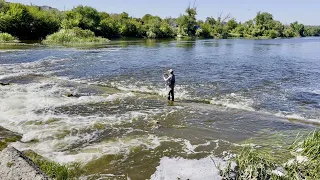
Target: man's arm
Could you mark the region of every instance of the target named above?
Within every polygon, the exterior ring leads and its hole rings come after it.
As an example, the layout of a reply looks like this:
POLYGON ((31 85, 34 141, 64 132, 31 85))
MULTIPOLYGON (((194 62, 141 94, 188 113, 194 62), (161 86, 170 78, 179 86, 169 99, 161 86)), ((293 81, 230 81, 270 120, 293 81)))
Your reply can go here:
POLYGON ((170 80, 172 78, 172 74, 170 74, 166 79, 164 75, 163 78, 165 82, 166 80, 166 82, 170 80))

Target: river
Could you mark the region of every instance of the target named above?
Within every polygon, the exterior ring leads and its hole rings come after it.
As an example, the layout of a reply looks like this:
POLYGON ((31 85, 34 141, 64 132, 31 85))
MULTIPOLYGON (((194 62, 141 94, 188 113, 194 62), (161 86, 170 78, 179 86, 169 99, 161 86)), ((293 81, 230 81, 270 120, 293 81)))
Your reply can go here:
POLYGON ((0 82, 11 83, 7 86, 0 86, 0 125, 10 130, 23 134, 22 141, 11 144, 20 150, 31 149, 42 156, 59 163, 81 162, 87 169, 86 176, 91 178, 142 179, 177 179, 215 179, 219 177, 213 161, 223 163, 222 159, 229 155, 230 150, 242 144, 255 142, 255 146, 264 146, 280 152, 296 137, 297 133, 306 133, 315 129, 320 122, 320 38, 297 38, 293 39, 258 40, 223 40, 167 41, 145 40, 113 41, 108 44, 89 47, 56 47, 37 45, 0 45, 0 82), (171 68, 174 70, 176 76, 175 101, 172 105, 166 101, 167 91, 161 74, 171 68), (78 97, 67 97, 70 93, 78 97))

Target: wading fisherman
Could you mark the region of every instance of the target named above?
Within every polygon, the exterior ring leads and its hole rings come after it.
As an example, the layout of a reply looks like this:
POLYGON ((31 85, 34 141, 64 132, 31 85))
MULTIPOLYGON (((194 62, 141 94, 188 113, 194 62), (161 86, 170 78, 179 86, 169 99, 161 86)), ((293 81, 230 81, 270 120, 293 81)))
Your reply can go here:
POLYGON ((172 69, 169 69, 168 71, 169 75, 165 73, 163 74, 163 78, 167 85, 169 86, 170 90, 168 94, 168 100, 170 100, 170 94, 173 102, 174 100, 174 92, 175 80, 175 76, 172 69), (167 76, 169 77, 166 77, 167 76))

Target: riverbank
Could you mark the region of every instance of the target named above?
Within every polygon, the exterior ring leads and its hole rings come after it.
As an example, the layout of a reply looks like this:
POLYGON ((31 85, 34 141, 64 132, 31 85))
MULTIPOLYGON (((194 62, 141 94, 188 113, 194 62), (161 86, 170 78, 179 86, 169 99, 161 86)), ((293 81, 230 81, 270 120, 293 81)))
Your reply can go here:
POLYGON ((53 179, 60 180, 75 179, 81 176, 84 170, 80 169, 80 164, 76 163, 68 165, 61 165, 55 162, 49 160, 39 155, 32 150, 28 150, 20 151, 10 145, 10 144, 21 140, 21 135, 6 129, 0 126, 0 169, 1 179, 16 179, 27 180, 31 179, 36 180, 42 180, 53 179))
POLYGON ((0 152, 0 173, 1 179, 11 179, 30 180, 28 179, 37 180, 49 180, 49 177, 43 173, 37 165, 31 160, 21 152, 16 149, 12 147, 8 147, 0 152))

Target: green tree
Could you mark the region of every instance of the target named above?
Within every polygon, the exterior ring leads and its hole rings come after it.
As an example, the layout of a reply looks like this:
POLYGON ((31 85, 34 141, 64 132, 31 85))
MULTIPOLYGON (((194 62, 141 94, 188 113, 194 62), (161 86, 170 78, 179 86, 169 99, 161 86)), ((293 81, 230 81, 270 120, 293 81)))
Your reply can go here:
POLYGON ((230 18, 230 15, 225 16, 223 19, 221 16, 221 14, 217 19, 213 27, 213 34, 215 38, 228 38, 229 34, 229 32, 228 28, 226 24, 226 20, 230 18))
POLYGON ((147 14, 143 16, 142 19, 142 20, 144 24, 148 24, 151 19, 153 19, 153 16, 149 14, 147 14))
POLYGON ((136 37, 137 35, 137 27, 135 21, 131 19, 125 19, 124 21, 123 19, 119 29, 121 35, 125 37, 136 37))
MULTIPOLYGON (((255 25, 253 30, 251 34, 251 35, 255 37, 264 36, 269 36, 269 30, 272 30, 274 25, 274 22, 272 14, 265 12, 258 12, 255 18, 254 19, 254 23, 255 25)), ((277 34, 275 31, 272 31, 272 35, 277 34)))
POLYGON ((170 38, 175 36, 175 34, 172 28, 166 21, 162 21, 161 24, 160 29, 161 33, 161 37, 164 38, 170 38))
POLYGON ((202 37, 207 38, 213 37, 212 33, 213 29, 211 24, 207 23, 204 23, 200 25, 200 29, 198 29, 196 34, 198 37, 202 37))
POLYGON ((289 27, 290 28, 286 28, 284 31, 284 36, 287 37, 295 37, 296 34, 293 29, 289 27))
POLYGON ((284 30, 285 28, 283 24, 279 21, 274 21, 274 25, 273 30, 277 31, 278 37, 283 37, 284 30))
POLYGON ((295 36, 298 37, 303 37, 304 35, 304 26, 303 24, 299 24, 296 20, 295 22, 290 24, 290 28, 295 32, 295 36))
POLYGON ((304 32, 304 36, 320 36, 320 27, 306 27, 304 32))
POLYGON ((179 27, 178 28, 178 34, 182 35, 183 36, 195 36, 196 30, 196 18, 197 12, 195 7, 191 8, 192 7, 188 7, 185 12, 186 12, 186 15, 183 15, 178 18, 177 22, 179 27))
POLYGON ((245 26, 241 24, 239 24, 236 28, 231 31, 232 35, 232 36, 237 37, 244 37, 245 26))
POLYGON ((45 38, 48 34, 51 34, 59 30, 60 24, 60 18, 55 14, 50 11, 47 11, 41 10, 37 7, 32 6, 28 6, 27 8, 29 12, 33 19, 33 21, 31 25, 30 26, 31 30, 30 28, 31 33, 29 37, 31 39, 41 39, 45 38))
POLYGON ((205 23, 207 23, 211 25, 212 28, 216 23, 216 20, 212 17, 207 17, 205 23))
POLYGON ((259 26, 259 25, 263 27, 269 28, 270 25, 273 21, 273 15, 269 13, 265 12, 258 12, 255 18, 254 17, 255 24, 259 26))
POLYGON ((114 19, 109 17, 110 18, 106 18, 101 21, 99 27, 100 25, 100 31, 102 36, 107 37, 115 37, 119 35, 119 25, 114 19))
POLYGON ((16 3, 11 3, 8 10, 6 13, 2 18, 6 21, 6 25, 7 25, 4 31, 9 33, 14 36, 19 38, 20 39, 29 39, 31 32, 31 26, 33 22, 33 18, 32 16, 24 5, 16 3))
POLYGON ((230 32, 235 29, 238 25, 238 24, 234 18, 230 20, 229 20, 226 25, 228 30, 228 32, 230 32))
POLYGON ((129 17, 128 13, 124 12, 120 14, 120 19, 123 20, 128 20, 129 18, 129 17))
POLYGON ((78 27, 82 28, 83 29, 87 29, 97 33, 97 27, 99 26, 100 22, 100 17, 99 12, 95 9, 91 7, 87 6, 78 6, 71 11, 75 13, 76 14, 72 17, 76 17, 77 20, 75 21, 79 21, 78 27))
POLYGON ((101 12, 99 13, 100 19, 101 21, 105 19, 111 18, 111 16, 106 12, 101 12))
POLYGON ((7 4, 5 0, 0 0, 0 14, 2 12, 6 13, 4 12, 8 11, 9 7, 8 2, 7 4))

